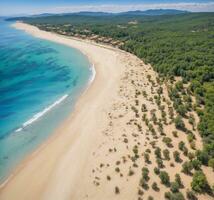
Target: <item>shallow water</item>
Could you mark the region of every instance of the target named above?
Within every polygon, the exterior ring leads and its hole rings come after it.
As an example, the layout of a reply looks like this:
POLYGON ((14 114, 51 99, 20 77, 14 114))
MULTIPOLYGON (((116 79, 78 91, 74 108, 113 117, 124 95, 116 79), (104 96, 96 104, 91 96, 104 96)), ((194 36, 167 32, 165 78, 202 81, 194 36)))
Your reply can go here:
POLYGON ((53 131, 68 115, 72 110, 76 99, 88 84, 92 73, 89 62, 85 56, 77 50, 63 45, 36 38, 22 31, 12 28, 10 22, 0 21, 0 113, 0 181, 4 180, 19 162, 27 155, 31 152, 49 136, 53 131))

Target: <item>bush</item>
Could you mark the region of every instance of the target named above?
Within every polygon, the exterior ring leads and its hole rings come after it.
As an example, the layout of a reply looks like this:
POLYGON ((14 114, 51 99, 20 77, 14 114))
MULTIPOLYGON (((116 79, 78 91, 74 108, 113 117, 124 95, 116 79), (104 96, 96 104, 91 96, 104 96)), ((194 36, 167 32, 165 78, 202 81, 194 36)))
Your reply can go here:
POLYGON ((147 183, 143 178, 141 178, 140 183, 140 185, 143 189, 148 190, 149 188, 148 184, 147 183))
POLYGON ((174 121, 175 125, 176 128, 183 131, 186 131, 185 125, 183 121, 181 116, 177 116, 174 121))
POLYGON ((211 158, 208 162, 208 166, 212 168, 214 172, 214 158, 211 158))
POLYGON ((180 153, 178 151, 174 151, 173 154, 173 156, 176 162, 181 162, 180 153))
POLYGON ((182 172, 189 175, 191 174, 191 171, 193 168, 192 164, 189 162, 187 161, 183 163, 182 168, 182 172))
POLYGON ((115 194, 119 194, 120 192, 119 188, 116 186, 115 189, 115 194))
POLYGON ((155 191, 159 191, 160 190, 156 182, 153 182, 152 187, 153 190, 155 191))
POLYGON ((201 166, 201 162, 199 160, 195 159, 191 161, 192 165, 195 170, 200 170, 201 166))
POLYGON ((149 172, 148 168, 144 167, 142 169, 142 178, 146 181, 150 180, 149 179, 149 175, 148 177, 149 174, 149 172))
POLYGON ((120 171, 119 167, 117 167, 116 166, 115 171, 119 173, 120 171))
POLYGON ((182 193, 178 192, 177 193, 165 192, 165 198, 169 200, 185 200, 185 199, 182 193))
POLYGON ((150 155, 148 153, 144 153, 144 158, 145 162, 149 164, 150 162, 150 155))
POLYGON ((157 147, 154 152, 157 158, 161 158, 161 149, 158 147, 157 147))
POLYGON ((179 191, 179 186, 177 182, 172 182, 170 188, 173 193, 175 193, 179 191))
POLYGON ((156 167, 154 169, 154 173, 157 175, 161 174, 160 173, 160 169, 156 167))
POLYGON ((179 146, 179 150, 183 151, 184 147, 185 147, 185 143, 182 141, 178 143, 180 144, 177 146, 179 146))
POLYGON ((209 185, 207 181, 206 177, 202 171, 196 171, 193 176, 193 178, 191 184, 192 189, 196 192, 200 193, 204 193, 209 191, 210 189, 209 185))
POLYGON ((188 157, 191 161, 195 156, 195 154, 191 152, 188 153, 188 157))
POLYGON ((197 200, 198 199, 195 195, 193 191, 191 191, 187 190, 186 195, 188 200, 197 200))
POLYGON ((171 145, 172 139, 168 137, 164 137, 162 141, 169 147, 173 146, 171 145))
POLYGON ((154 200, 154 199, 151 195, 150 197, 149 195, 148 200, 154 200))
POLYGON ((207 152, 198 150, 197 152, 196 150, 196 156, 199 161, 201 161, 202 164, 207 165, 208 165, 209 156, 207 152))
POLYGON ((159 175, 160 179, 161 179, 161 183, 167 186, 171 185, 170 184, 170 179, 168 173, 164 171, 161 171, 159 175))
POLYGON ((159 168, 163 168, 164 166, 162 159, 158 158, 157 157, 156 161, 159 168))
POLYGON ((168 149, 164 149, 163 152, 164 157, 166 160, 170 160, 169 151, 168 149))
POLYGON ((175 174, 175 181, 179 186, 179 188, 183 188, 183 184, 181 180, 181 178, 179 174, 175 174))

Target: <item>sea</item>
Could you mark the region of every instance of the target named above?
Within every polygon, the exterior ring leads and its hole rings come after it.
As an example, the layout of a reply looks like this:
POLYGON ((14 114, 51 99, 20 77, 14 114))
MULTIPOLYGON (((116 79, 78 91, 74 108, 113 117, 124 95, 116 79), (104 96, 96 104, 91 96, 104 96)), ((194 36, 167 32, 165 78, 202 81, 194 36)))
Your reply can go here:
POLYGON ((11 26, 15 22, 10 22, 0 19, 0 182, 5 181, 11 174, 16 167, 27 156, 38 148, 68 116, 73 111, 75 103, 80 95, 88 86, 94 75, 93 68, 86 56, 76 49, 70 47, 34 37, 21 30, 17 30, 11 26))

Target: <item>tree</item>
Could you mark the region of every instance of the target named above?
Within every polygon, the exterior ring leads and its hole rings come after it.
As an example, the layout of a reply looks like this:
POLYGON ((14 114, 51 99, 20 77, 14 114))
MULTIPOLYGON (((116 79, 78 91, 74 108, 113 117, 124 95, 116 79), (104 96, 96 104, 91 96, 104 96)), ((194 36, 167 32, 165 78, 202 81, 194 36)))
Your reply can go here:
POLYGON ((120 192, 119 188, 116 186, 115 189, 115 194, 119 194, 120 192))
POLYGON ((157 176, 160 172, 159 168, 155 167, 154 170, 154 172, 157 176))
POLYGON ((172 139, 168 137, 164 137, 162 141, 169 147, 171 147, 172 146, 171 141, 172 143, 172 139))
POLYGON ((208 162, 208 166, 212 168, 214 172, 214 158, 211 158, 208 162))
POLYGON ((188 200, 197 200, 198 199, 194 193, 193 191, 187 190, 186 195, 188 200))
POLYGON ((157 158, 161 158, 161 149, 158 147, 157 147, 154 152, 157 158))
POLYGON ((170 188, 173 193, 175 193, 179 191, 179 184, 176 182, 172 182, 170 188))
POLYGON ((152 187, 153 190, 158 191, 159 191, 159 188, 156 182, 153 182, 152 187))
POLYGON ((186 131, 185 125, 183 121, 181 116, 178 115, 175 119, 174 121, 175 125, 176 128, 183 131, 186 131))
POLYGON ((193 176, 193 178, 191 184, 192 189, 196 192, 201 193, 208 192, 210 189, 209 185, 207 181, 206 177, 202 171, 196 171, 193 176))
POLYGON ((164 157, 166 160, 170 160, 169 151, 168 149, 164 149, 163 152, 164 157))
POLYGON ((192 171, 193 167, 191 163, 191 162, 186 161, 186 162, 183 163, 182 168, 182 172, 186 174, 191 174, 191 169, 192 171))
POLYGON ((161 171, 159 175, 160 179, 161 179, 161 183, 167 186, 171 185, 170 184, 170 178, 167 172, 163 171, 161 171))
POLYGON ((200 170, 201 166, 201 162, 199 160, 195 159, 191 161, 192 165, 195 170, 200 170))
POLYGON ((199 161, 201 161, 202 164, 207 165, 208 165, 209 156, 207 152, 206 151, 202 151, 198 150, 197 152, 196 150, 196 156, 199 161))
POLYGON ((142 170, 142 178, 146 181, 150 180, 149 179, 149 175, 148 177, 149 174, 149 171, 147 167, 143 167, 142 170))
POLYGON ((178 187, 183 188, 183 184, 181 180, 181 178, 179 174, 175 174, 175 182, 180 186, 178 187))
POLYGON ((164 166, 162 159, 158 158, 157 157, 156 161, 159 168, 163 168, 164 166))
POLYGON ((174 151, 173 154, 173 156, 176 162, 181 162, 180 153, 178 151, 174 151))
POLYGON ((179 146, 178 144, 180 150, 183 151, 184 147, 185 147, 185 143, 183 141, 179 142, 179 146))

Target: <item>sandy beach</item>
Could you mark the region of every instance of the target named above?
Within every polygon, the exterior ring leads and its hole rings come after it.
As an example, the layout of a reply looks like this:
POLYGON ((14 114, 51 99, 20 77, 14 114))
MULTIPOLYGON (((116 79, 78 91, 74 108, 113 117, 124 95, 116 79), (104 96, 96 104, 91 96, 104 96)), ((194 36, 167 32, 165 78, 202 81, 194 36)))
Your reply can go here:
MULTIPOLYGON (((137 109, 141 110, 141 104, 145 105, 148 118, 150 118, 155 109, 157 117, 161 119, 161 112, 155 102, 154 97, 157 93, 158 86, 157 81, 157 75, 153 70, 150 65, 145 65, 142 60, 133 55, 111 47, 96 44, 89 41, 84 41, 73 38, 69 38, 40 30, 37 28, 23 23, 17 22, 14 27, 25 31, 33 36, 63 44, 78 49, 86 55, 94 66, 96 71, 96 77, 90 86, 82 95, 75 106, 75 110, 47 141, 35 152, 26 159, 17 169, 14 173, 13 177, 2 186, 0 190, 0 200, 80 200, 84 199, 103 200, 115 199, 128 200, 138 199, 141 196, 146 199, 150 195, 159 200, 164 199, 164 193, 169 190, 163 185, 161 185, 159 177, 154 174, 153 169, 156 166, 152 141, 161 148, 166 148, 159 134, 157 137, 148 133, 148 126, 142 121, 143 113, 136 112, 137 109), (141 168, 147 166, 150 170, 150 178, 149 183, 157 182, 161 191, 155 193, 151 186, 144 195, 140 193, 139 183, 141 176, 141 168), (152 152, 150 156, 151 163, 149 164, 143 159, 144 153, 148 148, 152 152), (133 148, 137 146, 140 157, 137 161, 133 163, 133 148), (119 193, 115 192, 115 187, 119 187, 119 193), (152 83, 148 77, 152 77, 153 83, 152 83)), ((170 164, 170 161, 164 161, 165 169, 173 180, 176 173, 181 171, 181 164, 174 163, 173 168, 170 164)), ((184 141, 189 149, 190 148, 185 134, 178 130, 179 138, 172 140, 173 147, 170 151, 170 153, 177 149, 179 141, 184 141)), ((169 120, 167 102, 171 103, 167 92, 166 85, 162 85, 163 89, 163 95, 165 100, 161 99, 162 103, 165 107, 167 123, 169 120)), ((172 132, 175 128, 174 124, 166 123, 164 126, 164 131, 168 137, 173 138, 172 132)), ((183 181, 185 188, 190 188, 191 177, 182 174, 181 177, 183 181)), ((196 130, 197 137, 197 148, 201 150, 202 146, 201 140, 196 130)), ((198 199, 212 199, 206 195, 201 195, 198 199)), ((205 169, 206 174, 212 174, 211 169, 207 168, 205 169)), ((209 182, 213 184, 212 176, 207 176, 209 182)), ((182 153, 181 157, 183 161, 188 160, 182 153)), ((191 126, 185 120, 186 127, 191 126)), ((194 117, 198 120, 197 116, 194 117)), ((153 127, 157 130, 156 126, 153 127)))

